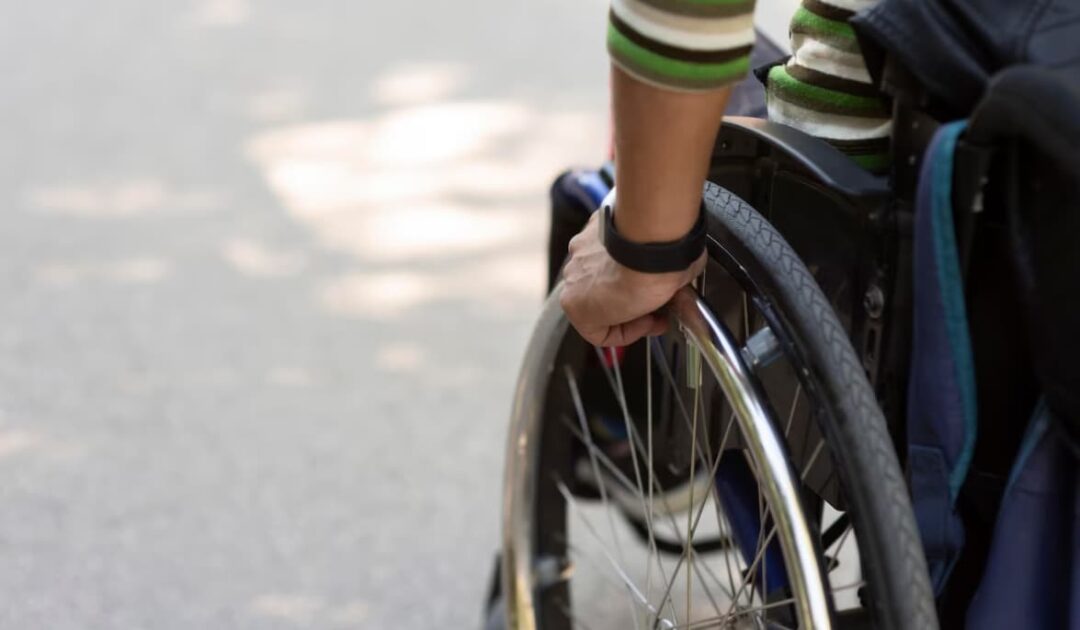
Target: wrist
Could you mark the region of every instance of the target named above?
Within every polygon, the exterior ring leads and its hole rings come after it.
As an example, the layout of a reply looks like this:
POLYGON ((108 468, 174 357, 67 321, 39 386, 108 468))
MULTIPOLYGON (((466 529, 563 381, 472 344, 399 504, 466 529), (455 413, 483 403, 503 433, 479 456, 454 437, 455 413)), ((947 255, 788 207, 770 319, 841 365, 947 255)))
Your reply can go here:
POLYGON ((689 229, 676 238, 663 241, 653 240, 642 242, 630 239, 620 232, 615 221, 615 193, 613 189, 601 205, 601 231, 603 244, 608 253, 615 261, 632 271, 651 274, 675 272, 687 269, 698 259, 705 250, 706 234, 706 225, 703 207, 699 204, 696 219, 689 229))
POLYGON ((613 204, 613 219, 616 230, 625 240, 639 244, 672 242, 683 238, 692 231, 700 214, 700 200, 672 201, 662 198, 650 201, 641 196, 628 194, 622 196, 617 204, 613 204), (662 208, 663 213, 656 212, 662 208))

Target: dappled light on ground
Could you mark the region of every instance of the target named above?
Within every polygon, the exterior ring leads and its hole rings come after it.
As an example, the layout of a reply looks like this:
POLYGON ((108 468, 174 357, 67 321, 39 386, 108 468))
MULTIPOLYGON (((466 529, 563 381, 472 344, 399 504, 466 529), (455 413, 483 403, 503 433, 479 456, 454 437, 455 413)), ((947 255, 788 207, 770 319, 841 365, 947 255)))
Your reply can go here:
MULTIPOLYGON (((415 307, 458 298, 503 309, 537 303, 543 293, 543 251, 547 225, 545 190, 554 175, 567 165, 567 147, 579 147, 583 162, 596 164, 601 158, 606 123, 592 112, 542 111, 517 101, 454 101, 396 108, 366 120, 330 121, 277 128, 260 134, 248 144, 248 153, 261 168, 271 188, 294 218, 310 229, 324 247, 350 254, 359 264, 357 270, 326 282, 319 297, 331 313, 378 318, 396 317, 415 307)), ((428 70, 409 70, 400 79, 385 78, 382 91, 406 93, 428 70)))
POLYGON ((326 284, 321 291, 321 301, 331 313, 369 317, 377 319, 389 319, 399 315, 406 310, 439 296, 438 286, 430 280, 428 275, 412 272, 387 272, 379 273, 346 275, 326 284))
POLYGON ((159 178, 139 177, 119 181, 35 187, 28 191, 25 198, 37 213, 89 218, 123 218, 150 214, 200 212, 220 207, 223 203, 223 196, 205 191, 180 191, 172 189, 159 178))
POLYGON ((37 279, 47 286, 64 287, 84 283, 108 283, 136 285, 154 283, 164 278, 170 271, 169 261, 151 257, 141 257, 105 262, 91 262, 77 263, 68 261, 43 264, 35 270, 37 279))
POLYGON ((369 615, 369 605, 364 602, 353 602, 338 606, 329 604, 321 598, 308 595, 284 594, 268 594, 257 597, 252 601, 250 609, 254 616, 277 621, 285 621, 310 627, 353 628, 365 621, 369 615))
POLYGON ((165 3, 10 3, 0 44, 9 97, 0 123, 6 143, 0 238, 0 464, 2 468, 0 537, 4 542, 2 628, 223 628, 475 628, 498 539, 499 471, 515 371, 543 293, 548 183, 566 165, 597 163, 606 148, 602 2, 581 0, 440 2, 193 0, 165 3))
POLYGON ((394 66, 378 77, 372 82, 371 91, 372 98, 377 104, 385 106, 399 106, 414 105, 447 99, 460 89, 467 80, 468 70, 463 64, 457 63, 436 62, 420 63, 413 62, 394 66))
POLYGON ((301 271, 305 263, 304 254, 294 249, 284 250, 275 250, 263 243, 250 238, 236 237, 229 240, 222 245, 222 257, 237 271, 247 275, 269 277, 292 276, 301 271))
POLYGON ((309 371, 301 367, 282 366, 271 369, 267 376, 267 383, 275 386, 295 388, 303 388, 311 386, 314 380, 309 371))
POLYGON ((40 436, 28 431, 20 430, 0 432, 0 458, 2 458, 32 450, 40 445, 43 442, 40 436))
POLYGON ((8 460, 25 463, 28 458, 44 459, 52 463, 69 464, 78 460, 84 453, 85 449, 68 440, 57 439, 42 432, 29 429, 9 428, 0 430, 0 464, 8 460))
POLYGON ((529 308, 536 310, 543 296, 543 261, 534 255, 505 254, 484 259, 480 262, 451 267, 445 271, 415 271, 355 272, 341 276, 326 283, 320 293, 320 299, 330 313, 345 316, 390 321, 420 307, 451 303, 457 303, 473 307, 470 313, 481 318, 499 318, 529 308))
POLYGON ((198 26, 217 28, 224 27, 233 27, 247 22, 250 17, 251 11, 250 0, 200 0, 192 17, 192 22, 198 26))
POLYGON ((277 87, 262 91, 251 97, 248 101, 247 111, 253 120, 259 123, 274 123, 294 118, 302 114, 309 104, 309 99, 305 92, 295 87, 277 87))
POLYGON ((424 351, 418 344, 405 342, 397 342, 383 345, 377 348, 375 355, 375 363, 378 368, 385 371, 395 373, 412 373, 422 366, 424 351))

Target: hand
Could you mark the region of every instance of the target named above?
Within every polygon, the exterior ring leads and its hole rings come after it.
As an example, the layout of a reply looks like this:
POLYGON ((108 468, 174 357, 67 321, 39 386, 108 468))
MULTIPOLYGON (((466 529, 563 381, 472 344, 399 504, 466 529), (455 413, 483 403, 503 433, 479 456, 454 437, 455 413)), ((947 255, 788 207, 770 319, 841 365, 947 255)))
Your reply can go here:
POLYGON ((582 232, 573 238, 569 245, 569 259, 563 270, 563 286, 560 302, 571 323, 584 339, 596 346, 605 347, 628 345, 645 336, 663 334, 667 329, 667 319, 657 311, 671 299, 677 291, 688 284, 703 271, 706 261, 705 253, 688 270, 661 274, 641 273, 622 266, 611 258, 601 241, 601 212, 595 212, 582 232))

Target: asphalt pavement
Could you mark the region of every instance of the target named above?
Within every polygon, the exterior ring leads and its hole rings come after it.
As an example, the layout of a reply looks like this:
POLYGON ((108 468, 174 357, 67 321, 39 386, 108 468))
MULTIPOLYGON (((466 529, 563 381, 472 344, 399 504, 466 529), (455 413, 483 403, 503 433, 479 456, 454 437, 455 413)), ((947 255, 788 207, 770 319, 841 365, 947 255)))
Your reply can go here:
POLYGON ((7 3, 0 13, 0 591, 0 629, 475 628, 497 538, 503 443, 516 368, 543 293, 546 185, 563 165, 595 163, 604 156, 607 128, 602 0, 500 0, 397 2, 326 0, 68 1, 7 3))

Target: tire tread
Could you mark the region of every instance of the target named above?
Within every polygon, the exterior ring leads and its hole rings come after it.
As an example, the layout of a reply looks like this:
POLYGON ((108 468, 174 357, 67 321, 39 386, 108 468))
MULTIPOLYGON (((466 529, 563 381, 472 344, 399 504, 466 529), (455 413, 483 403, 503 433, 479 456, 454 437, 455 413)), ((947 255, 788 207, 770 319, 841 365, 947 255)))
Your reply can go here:
POLYGON ((786 317, 796 328, 836 409, 835 422, 829 437, 838 441, 831 450, 845 454, 851 485, 846 490, 857 495, 864 517, 873 527, 875 540, 860 542, 871 545, 880 560, 876 576, 885 583, 889 601, 876 603, 889 628, 908 630, 932 630, 938 627, 934 599, 908 492, 883 413, 847 334, 815 279, 783 236, 756 209, 725 189, 709 182, 704 189, 705 207, 713 219, 754 256, 779 294, 786 317))

